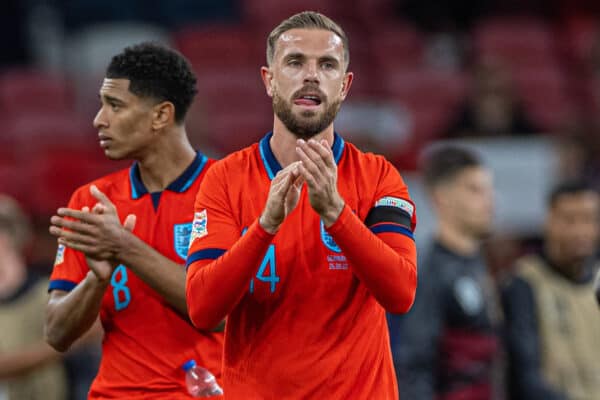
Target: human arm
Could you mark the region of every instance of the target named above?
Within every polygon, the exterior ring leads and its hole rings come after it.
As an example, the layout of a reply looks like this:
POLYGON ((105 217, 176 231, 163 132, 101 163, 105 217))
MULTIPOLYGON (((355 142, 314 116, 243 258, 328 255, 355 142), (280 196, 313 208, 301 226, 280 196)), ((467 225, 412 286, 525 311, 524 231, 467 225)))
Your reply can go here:
POLYGON ((504 310, 506 326, 506 341, 510 364, 512 389, 516 399, 533 399, 566 400, 565 396, 553 388, 544 378, 542 374, 539 333, 535 302, 531 286, 524 279, 516 277, 502 288, 502 302, 504 310))
POLYGON ((88 260, 87 263, 90 269, 80 283, 69 285, 74 287, 70 290, 52 289, 52 282, 50 296, 46 308, 44 331, 46 342, 56 350, 62 352, 68 350, 73 343, 91 328, 98 317, 103 296, 110 282, 110 277, 114 268, 108 262, 88 260))
POLYGON ((25 374, 32 370, 37 368, 46 363, 60 359, 61 355, 44 341, 40 341, 33 344, 28 345, 26 349, 15 351, 0 353, 0 381, 17 377, 25 374))
POLYGON ((222 201, 227 197, 222 178, 218 173, 219 167, 211 168, 201 186, 196 203, 196 215, 201 215, 200 219, 194 222, 194 226, 204 226, 197 232, 193 231, 187 263, 188 269, 186 287, 186 294, 190 318, 195 326, 200 329, 210 329, 231 312, 246 292, 249 281, 254 275, 259 264, 281 223, 296 205, 299 194, 299 187, 296 183, 297 176, 297 166, 293 164, 279 172, 272 181, 264 210, 260 218, 250 225, 246 233, 238 239, 228 239, 231 243, 224 244, 224 238, 234 238, 240 235, 240 229, 237 225, 229 206, 222 201))
MULTIPOLYGON (((385 212, 377 210, 371 211, 380 214, 373 218, 372 226, 367 227, 345 204, 337 190, 337 168, 331 150, 324 141, 320 143, 313 140, 305 141, 299 139, 297 151, 302 161, 301 173, 308 185, 309 197, 312 207, 321 217, 328 231, 349 261, 355 274, 385 309, 393 313, 402 313, 407 312, 414 300, 417 280, 416 259, 416 248, 412 235, 412 229, 414 225, 414 208, 410 213, 400 207, 386 207, 385 212)), ((394 199, 403 206, 413 207, 407 200, 394 199)), ((397 172, 397 187, 404 186, 397 172)), ((396 193, 381 191, 381 197, 396 193)))
POLYGON ((402 316, 400 336, 401 340, 395 352, 395 361, 401 398, 412 399, 432 400, 436 398, 436 371, 438 366, 439 340, 443 327, 445 318, 443 281, 440 276, 439 265, 426 264, 419 267, 420 281, 416 296, 415 303, 409 312, 402 316))
POLYGON ((173 307, 182 315, 187 316, 187 309, 185 299, 185 271, 183 266, 167 258, 140 239, 132 233, 135 222, 135 217, 129 214, 122 225, 115 206, 106 195, 94 186, 90 186, 90 192, 98 202, 93 213, 87 213, 71 208, 60 208, 57 216, 52 217, 51 233, 59 237, 61 242, 71 248, 96 259, 109 260, 117 264, 123 264, 133 271, 136 275, 157 292, 173 307))

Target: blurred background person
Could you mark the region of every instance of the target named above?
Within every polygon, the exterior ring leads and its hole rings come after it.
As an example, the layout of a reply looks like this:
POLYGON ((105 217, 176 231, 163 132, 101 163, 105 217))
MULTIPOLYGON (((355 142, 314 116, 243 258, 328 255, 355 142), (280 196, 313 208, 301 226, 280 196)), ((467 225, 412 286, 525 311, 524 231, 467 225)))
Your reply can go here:
POLYGON ((501 321, 499 305, 493 283, 480 249, 480 244, 491 232, 494 208, 492 174, 472 151, 451 144, 432 147, 426 154, 423 168, 424 180, 438 219, 434 240, 422 255, 419 264, 419 280, 415 305, 401 322, 400 342, 395 351, 401 398, 425 400, 432 399, 501 399, 503 391, 501 345, 499 326, 501 321))
POLYGON ((58 400, 67 399, 67 384, 65 371, 60 355, 45 343, 43 332, 44 311, 47 300, 48 280, 29 272, 25 258, 25 251, 30 243, 31 231, 28 219, 16 201, 0 193, 0 381, 0 400, 35 400, 39 399, 58 400))
POLYGON ((529 119, 524 109, 518 94, 515 90, 509 68, 498 61, 486 60, 475 66, 473 70, 469 92, 465 101, 459 110, 456 119, 449 129, 448 137, 482 137, 514 135, 529 135, 541 131, 529 119))
POLYGON ((600 196, 590 186, 577 182, 567 182, 557 186, 549 196, 543 248, 538 252, 524 256, 516 261, 515 275, 503 288, 502 298, 506 317, 512 399, 562 399, 600 399, 600 359, 597 352, 600 335, 600 316, 594 293, 594 277, 598 268, 597 249, 600 230, 600 196))
MULTIPOLYGON (((600 189, 600 131, 597 119, 600 102, 600 2, 591 0, 497 0, 472 1, 356 0, 351 7, 336 0, 228 0, 217 2, 182 0, 159 2, 104 0, 8 0, 0 18, 5 34, 0 61, 0 115, 4 125, 0 141, 0 190, 16 198, 32 218, 35 250, 28 255, 30 270, 46 274, 53 262, 57 243, 48 233, 48 219, 76 188, 117 168, 97 147, 97 133, 90 123, 97 108, 96 89, 103 79, 105 60, 130 43, 153 40, 172 45, 188 58, 199 78, 198 89, 203 95, 191 106, 187 128, 192 144, 215 159, 255 142, 272 127, 271 107, 255 68, 264 58, 263 38, 280 19, 305 9, 318 9, 341 23, 350 38, 352 57, 349 68, 356 73, 351 96, 339 114, 339 133, 375 152, 385 155, 401 171, 418 209, 430 209, 417 159, 423 148, 449 137, 475 146, 496 179, 494 231, 500 233, 510 246, 485 241, 487 266, 502 274, 509 273, 516 259, 542 241, 546 195, 555 183, 564 179, 584 179, 600 189), (507 121, 506 104, 515 102, 536 133, 523 134, 524 128, 490 129, 473 133, 455 129, 473 97, 471 86, 490 59, 499 66, 491 81, 505 83, 483 86, 509 89, 486 90, 486 113, 498 121, 507 121)), ((421 213, 415 238, 418 246, 425 244, 436 223, 432 213, 421 213)), ((401 343, 399 330, 391 326, 392 338, 401 343)), ((83 365, 98 368, 89 361, 83 365)), ((73 371, 81 372, 81 363, 73 371)))

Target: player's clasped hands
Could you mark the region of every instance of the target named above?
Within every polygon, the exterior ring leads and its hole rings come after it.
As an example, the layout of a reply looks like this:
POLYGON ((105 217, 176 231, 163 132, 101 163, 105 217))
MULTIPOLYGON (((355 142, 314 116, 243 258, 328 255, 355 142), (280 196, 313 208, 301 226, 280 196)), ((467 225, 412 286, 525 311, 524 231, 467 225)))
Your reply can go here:
POLYGON ((277 173, 273 180, 272 180, 265 208, 260 218, 259 222, 264 229, 271 233, 275 233, 287 215, 289 215, 297 205, 303 181, 299 170, 301 162, 297 161, 289 165, 277 173))
POLYGON ((321 217, 326 227, 334 223, 344 207, 344 202, 337 190, 337 167, 331 150, 325 140, 318 142, 312 139, 305 141, 300 138, 297 142, 296 151, 300 159, 278 172, 272 182, 264 211, 260 218, 260 223, 269 233, 275 233, 281 224, 297 205, 303 183, 306 182, 308 188, 309 200, 312 207, 321 217))
POLYGON ((92 194, 99 202, 93 207, 92 211, 86 210, 78 210, 66 208, 60 208, 55 216, 51 217, 50 233, 58 237, 59 243, 76 250, 83 252, 86 256, 95 260, 111 260, 119 250, 120 240, 124 229, 132 231, 135 225, 135 215, 128 215, 122 226, 115 205, 95 185, 90 190, 92 194))
POLYGON ((306 181, 308 188, 309 200, 312 207, 321 217, 326 227, 328 227, 333 224, 343 210, 344 202, 337 189, 337 168, 332 151, 326 140, 317 141, 313 139, 306 141, 298 138, 297 143, 296 151, 301 161, 299 169, 301 177, 306 181))

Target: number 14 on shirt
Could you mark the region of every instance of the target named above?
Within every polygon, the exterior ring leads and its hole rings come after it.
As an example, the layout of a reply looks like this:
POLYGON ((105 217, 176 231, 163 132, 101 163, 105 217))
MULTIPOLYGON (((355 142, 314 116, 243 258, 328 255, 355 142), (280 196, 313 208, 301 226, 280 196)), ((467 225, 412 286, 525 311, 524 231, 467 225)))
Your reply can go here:
MULTIPOLYGON (((280 279, 276 272, 275 244, 270 244, 257 272, 256 277, 259 281, 271 284, 270 285, 270 292, 273 293, 275 292, 276 286, 280 279), (269 275, 265 275, 265 270, 269 267, 269 275)), ((250 286, 249 290, 252 295, 255 289, 254 277, 250 282, 250 286)), ((242 237, 246 232, 248 228, 244 228, 242 232, 242 237)))

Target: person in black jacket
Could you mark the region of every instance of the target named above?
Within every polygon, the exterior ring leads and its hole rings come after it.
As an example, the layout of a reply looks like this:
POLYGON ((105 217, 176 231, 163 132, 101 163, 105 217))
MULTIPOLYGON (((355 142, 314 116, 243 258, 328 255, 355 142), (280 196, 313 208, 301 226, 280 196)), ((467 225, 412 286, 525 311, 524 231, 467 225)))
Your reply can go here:
POLYGON ((475 154, 464 148, 444 145, 430 150, 425 160, 423 173, 425 182, 438 218, 438 225, 435 237, 419 264, 419 281, 415 304, 401 324, 400 344, 395 354, 401 398, 425 400, 436 399, 497 399, 503 396, 503 367, 499 334, 500 308, 492 280, 480 251, 480 242, 490 234, 493 218, 493 185, 491 172, 484 166, 475 154))

